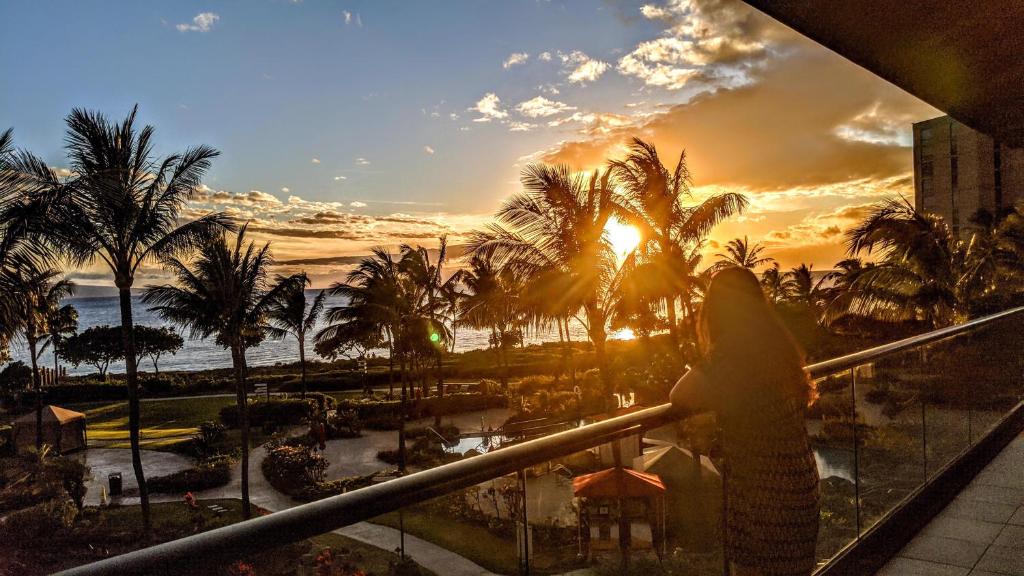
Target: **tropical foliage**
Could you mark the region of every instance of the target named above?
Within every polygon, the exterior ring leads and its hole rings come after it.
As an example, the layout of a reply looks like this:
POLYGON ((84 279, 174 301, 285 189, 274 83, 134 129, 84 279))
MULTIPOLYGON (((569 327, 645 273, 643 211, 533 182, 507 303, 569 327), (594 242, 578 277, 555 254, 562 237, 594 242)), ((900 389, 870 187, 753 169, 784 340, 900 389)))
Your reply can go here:
POLYGON ((250 515, 248 476, 249 444, 249 424, 247 414, 246 365, 246 350, 262 341, 268 335, 281 335, 282 331, 269 324, 270 312, 285 291, 304 287, 305 278, 300 276, 284 277, 272 287, 268 281, 268 268, 272 263, 268 244, 258 247, 246 239, 246 227, 242 226, 232 241, 224 231, 203 244, 195 261, 190 263, 177 258, 170 257, 164 262, 174 275, 177 284, 150 287, 145 292, 142 300, 165 319, 182 327, 193 338, 215 338, 216 342, 230 350, 236 385, 236 400, 240 416, 241 438, 241 462, 243 513, 247 519, 250 515))

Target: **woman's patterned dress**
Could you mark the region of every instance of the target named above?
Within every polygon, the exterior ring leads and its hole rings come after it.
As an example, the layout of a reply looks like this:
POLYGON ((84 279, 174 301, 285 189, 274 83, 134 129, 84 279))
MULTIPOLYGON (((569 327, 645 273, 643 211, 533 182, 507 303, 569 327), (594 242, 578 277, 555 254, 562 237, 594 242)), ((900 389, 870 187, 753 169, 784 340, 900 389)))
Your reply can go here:
POLYGON ((735 382, 727 370, 705 369, 709 388, 707 396, 713 409, 717 412, 722 434, 726 489, 725 545, 729 560, 737 565, 759 569, 766 576, 809 576, 815 567, 815 553, 819 522, 819 476, 805 427, 805 400, 794 396, 782 398, 776 391, 780 388, 769 382, 735 382))

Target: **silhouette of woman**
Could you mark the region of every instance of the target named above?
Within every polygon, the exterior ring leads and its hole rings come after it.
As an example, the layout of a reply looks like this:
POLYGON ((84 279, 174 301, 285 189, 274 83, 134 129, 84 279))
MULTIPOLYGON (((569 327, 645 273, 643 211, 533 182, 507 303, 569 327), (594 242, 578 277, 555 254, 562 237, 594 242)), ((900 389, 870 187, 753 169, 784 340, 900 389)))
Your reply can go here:
POLYGON ((671 403, 683 412, 715 411, 722 434, 726 488, 725 549, 733 576, 809 576, 814 569, 819 517, 819 478, 804 424, 805 409, 816 397, 814 386, 803 368, 804 354, 768 304, 753 273, 740 267, 724 268, 713 277, 699 315, 699 342, 704 359, 680 379, 670 394, 671 403))

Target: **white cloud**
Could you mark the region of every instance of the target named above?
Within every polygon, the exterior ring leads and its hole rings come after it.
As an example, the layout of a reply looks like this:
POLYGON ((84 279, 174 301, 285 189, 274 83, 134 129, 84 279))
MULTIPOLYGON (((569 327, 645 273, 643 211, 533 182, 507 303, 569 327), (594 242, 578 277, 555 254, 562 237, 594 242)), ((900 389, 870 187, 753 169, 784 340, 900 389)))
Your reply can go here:
POLYGON ((338 175, 333 178, 334 181, 343 181, 347 179, 347 177, 343 175, 338 175))
POLYGON ((315 157, 311 160, 312 165, 313 164, 320 164, 321 162, 319 158, 315 157))
POLYGON ((538 60, 545 61, 551 61, 552 59, 552 55, 550 52, 546 51, 538 55, 538 60))
POLYGON ((558 56, 563 63, 569 67, 568 79, 570 83, 576 83, 593 82, 602 76, 610 66, 608 63, 591 58, 586 54, 577 50, 569 53, 558 52, 558 56))
POLYGON ((349 203, 349 206, 355 208, 360 208, 365 207, 368 205, 366 203, 359 201, 353 201, 349 203))
POLYGON ((570 83, 577 83, 592 82, 598 79, 608 69, 609 64, 605 62, 596 60, 590 60, 578 66, 569 76, 568 79, 570 83))
POLYGON ((359 166, 367 166, 371 164, 371 162, 365 158, 363 157, 359 157, 355 159, 355 164, 359 166))
POLYGON ((216 13, 208 12, 203 12, 198 14, 192 19, 192 23, 180 23, 176 25, 176 29, 180 32, 209 32, 220 17, 216 13))
POLYGON ((503 68, 508 69, 516 65, 526 63, 529 57, 529 54, 524 52, 516 52, 509 55, 503 63, 503 68))
POLYGON ((357 13, 353 13, 347 10, 345 10, 342 12, 345 25, 354 25, 360 28, 364 25, 362 24, 361 16, 357 13))
POLYGON ((453 112, 449 114, 449 118, 454 121, 459 119, 459 115, 457 113, 453 112))
POLYGON ((426 144, 423 148, 424 152, 429 155, 434 155, 435 151, 431 146, 427 145, 426 144))
POLYGON ((516 106, 516 110, 524 116, 531 118, 546 117, 570 111, 576 110, 576 107, 570 106, 562 102, 554 101, 548 99, 542 96, 538 96, 534 98, 520 103, 516 106))
POLYGON ((282 193, 290 193, 290 188, 286 187, 282 187, 281 190, 282 193))
POLYGON ((477 122, 489 122, 495 119, 503 119, 508 116, 508 112, 501 108, 500 98, 495 93, 486 93, 476 104, 476 105, 468 110, 477 112, 482 115, 472 121, 477 122))
POLYGON ((516 132, 526 132, 531 130, 537 127, 537 125, 532 123, 522 122, 516 121, 512 121, 508 123, 509 131, 516 132))

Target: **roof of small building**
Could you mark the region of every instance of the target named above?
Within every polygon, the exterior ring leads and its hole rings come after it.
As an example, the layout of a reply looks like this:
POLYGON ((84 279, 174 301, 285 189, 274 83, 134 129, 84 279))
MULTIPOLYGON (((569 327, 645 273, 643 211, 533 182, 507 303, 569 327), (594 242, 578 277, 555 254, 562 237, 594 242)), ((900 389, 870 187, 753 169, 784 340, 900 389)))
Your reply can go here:
POLYGON ((624 497, 646 497, 662 495, 665 491, 665 487, 658 475, 645 473, 625 468, 610 468, 597 472, 577 477, 573 481, 573 491, 575 496, 592 498, 597 497, 607 497, 611 498, 624 497))
MULTIPOLYGON (((85 414, 52 405, 48 405, 43 408, 42 415, 43 422, 54 422, 65 423, 86 418, 85 414)), ((36 414, 34 411, 20 417, 15 420, 16 423, 30 423, 34 424, 36 420, 36 414)))

